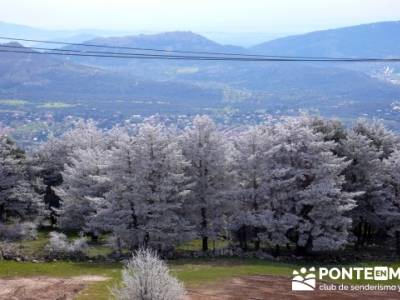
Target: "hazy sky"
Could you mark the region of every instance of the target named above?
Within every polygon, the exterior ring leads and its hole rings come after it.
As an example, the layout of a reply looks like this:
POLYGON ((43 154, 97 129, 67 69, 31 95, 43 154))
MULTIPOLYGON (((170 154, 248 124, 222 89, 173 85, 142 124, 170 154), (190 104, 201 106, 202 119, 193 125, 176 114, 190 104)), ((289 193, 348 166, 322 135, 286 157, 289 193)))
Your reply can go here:
POLYGON ((147 31, 188 30, 200 32, 210 31, 223 32, 301 32, 356 24, 388 20, 400 20, 400 0, 394 0, 0 0, 0 21, 17 23, 52 29, 66 29, 89 28, 137 31, 147 31))

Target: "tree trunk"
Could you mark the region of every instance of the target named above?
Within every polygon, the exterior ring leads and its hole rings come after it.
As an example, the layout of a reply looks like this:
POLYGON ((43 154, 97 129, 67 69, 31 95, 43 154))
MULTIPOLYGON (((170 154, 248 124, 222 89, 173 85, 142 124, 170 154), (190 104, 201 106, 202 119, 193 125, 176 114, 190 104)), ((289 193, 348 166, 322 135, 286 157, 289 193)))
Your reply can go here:
POLYGON ((255 251, 259 251, 260 250, 260 246, 261 244, 259 239, 257 238, 254 245, 255 245, 255 251))
POLYGON ((400 231, 396 231, 395 235, 396 241, 396 252, 399 256, 400 254, 400 231))
POLYGON ((372 227, 373 229, 372 224, 368 223, 367 232, 367 244, 370 245, 372 244, 373 232, 372 227))
POLYGON ((116 243, 117 241, 117 250, 119 255, 123 254, 122 253, 122 245, 121 240, 118 236, 116 243))
POLYGON ((243 225, 239 230, 238 234, 239 238, 239 243, 242 250, 246 252, 247 251, 248 251, 247 237, 246 232, 246 226, 243 225))
POLYGON ((307 240, 306 245, 302 246, 297 245, 296 250, 297 254, 302 255, 308 255, 312 249, 313 240, 312 239, 311 235, 310 235, 307 240))
POLYGON ((146 232, 144 239, 144 247, 147 248, 149 243, 150 237, 148 232, 146 232))
POLYGON ((5 204, 4 203, 0 205, 0 222, 5 222, 6 220, 5 204))
POLYGON ((277 244, 275 247, 274 253, 274 257, 278 257, 280 254, 280 246, 277 244))
POLYGON ((260 249, 261 242, 259 237, 258 236, 259 232, 259 228, 255 227, 257 228, 254 228, 255 241, 254 244, 255 251, 259 251, 260 249))
POLYGON ((208 251, 208 238, 207 236, 203 236, 202 241, 202 251, 208 251))
POLYGON ((201 222, 203 234, 202 241, 202 250, 204 251, 208 251, 208 237, 206 234, 208 222, 207 223, 206 208, 204 207, 202 207, 201 210, 202 224, 201 222))
POLYGON ((57 216, 55 211, 53 210, 51 210, 50 215, 50 224, 51 228, 55 228, 57 224, 57 216))
POLYGON ((91 241, 94 243, 97 243, 99 239, 99 237, 96 233, 92 232, 90 232, 89 235, 91 237, 91 241))

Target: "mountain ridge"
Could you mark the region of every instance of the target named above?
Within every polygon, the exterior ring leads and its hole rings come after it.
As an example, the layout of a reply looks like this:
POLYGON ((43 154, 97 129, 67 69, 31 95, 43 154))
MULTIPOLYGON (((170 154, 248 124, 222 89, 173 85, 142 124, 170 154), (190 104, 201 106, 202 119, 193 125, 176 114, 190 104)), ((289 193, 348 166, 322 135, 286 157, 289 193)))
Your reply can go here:
POLYGON ((376 57, 390 57, 394 55, 400 56, 400 21, 389 21, 385 22, 378 22, 374 23, 357 25, 325 30, 315 31, 303 34, 290 36, 272 40, 249 48, 258 54, 273 55, 313 56, 331 56, 338 57, 342 56, 359 57, 365 56, 376 57))

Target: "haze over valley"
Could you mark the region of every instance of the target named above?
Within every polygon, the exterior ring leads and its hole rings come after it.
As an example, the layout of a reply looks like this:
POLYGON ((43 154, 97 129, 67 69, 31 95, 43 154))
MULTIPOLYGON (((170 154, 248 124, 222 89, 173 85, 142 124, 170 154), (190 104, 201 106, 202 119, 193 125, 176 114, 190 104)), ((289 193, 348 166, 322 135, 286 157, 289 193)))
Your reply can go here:
MULTIPOLYGON (((307 112, 323 116, 341 118, 346 122, 362 117, 383 119, 388 126, 394 129, 400 129, 400 64, 388 63, 268 62, 150 60, 44 55, 21 53, 0 52, 0 111, 3 124, 14 128, 15 134, 23 140, 35 137, 40 140, 67 118, 93 118, 105 126, 110 126, 120 122, 134 121, 159 113, 163 118, 173 119, 205 113, 213 115, 220 122, 237 124, 257 122, 264 119, 307 112), (24 138, 28 127, 33 130, 24 138)), ((249 47, 220 44, 194 32, 178 31, 153 34, 124 35, 124 32, 98 31, 81 32, 49 31, 3 23, 0 24, 0 35, 37 39, 118 47, 156 49, 172 51, 186 51, 256 55, 302 56, 319 57, 363 57, 388 58, 400 56, 400 22, 383 22, 314 32, 271 40, 249 47)), ((28 47, 69 50, 90 51, 89 47, 2 40, 4 50, 17 50, 21 52, 43 51, 28 47)), ((111 49, 118 53, 139 53, 138 51, 122 49, 111 49)), ((111 50, 99 48, 94 50, 104 51, 111 50)))

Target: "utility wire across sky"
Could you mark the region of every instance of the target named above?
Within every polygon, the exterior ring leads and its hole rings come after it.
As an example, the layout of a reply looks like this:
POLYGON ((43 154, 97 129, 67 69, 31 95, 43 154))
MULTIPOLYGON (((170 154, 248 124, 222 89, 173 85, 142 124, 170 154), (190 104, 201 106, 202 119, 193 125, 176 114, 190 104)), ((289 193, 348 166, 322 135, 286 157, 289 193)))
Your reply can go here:
POLYGON ((4 44, 0 44, 0 52, 7 53, 46 55, 69 56, 91 57, 104 58, 133 59, 151 59, 174 60, 217 61, 261 62, 352 62, 384 62, 389 63, 396 62, 400 62, 400 58, 354 58, 332 57, 315 57, 293 56, 272 56, 252 54, 227 53, 223 52, 210 52, 192 51, 170 50, 148 48, 126 47, 77 43, 73 43, 54 41, 48 41, 29 39, 16 38, 0 36, 0 40, 43 43, 44 44, 56 44, 70 46, 89 47, 113 49, 120 49, 140 51, 141 52, 125 52, 99 51, 76 49, 59 49, 40 47, 25 47, 18 45, 4 44), (155 54, 151 52, 161 52, 166 54, 155 54))

